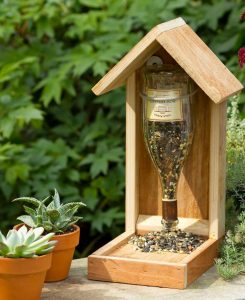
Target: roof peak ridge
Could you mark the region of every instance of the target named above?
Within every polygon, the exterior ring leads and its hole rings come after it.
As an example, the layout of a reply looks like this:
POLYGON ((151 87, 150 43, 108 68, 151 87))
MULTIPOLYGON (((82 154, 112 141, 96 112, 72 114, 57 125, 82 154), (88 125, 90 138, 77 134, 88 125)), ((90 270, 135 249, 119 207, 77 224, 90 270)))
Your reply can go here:
POLYGON ((179 17, 172 20, 161 23, 155 26, 152 30, 157 30, 158 34, 162 34, 161 33, 181 26, 186 25, 186 23, 184 19, 180 17, 179 17))
POLYGON ((182 18, 180 17, 175 19, 165 22, 155 26, 106 74, 92 89, 96 95, 100 95, 118 87, 125 83, 128 77, 145 63, 148 58, 162 48, 174 59, 208 96, 214 103, 220 103, 241 90, 243 86, 213 52, 182 18))

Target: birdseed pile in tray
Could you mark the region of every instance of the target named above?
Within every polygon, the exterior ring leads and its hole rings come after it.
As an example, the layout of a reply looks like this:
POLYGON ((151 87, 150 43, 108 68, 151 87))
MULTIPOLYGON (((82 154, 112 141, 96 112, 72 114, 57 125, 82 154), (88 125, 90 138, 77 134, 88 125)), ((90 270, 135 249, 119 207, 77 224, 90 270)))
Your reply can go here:
POLYGON ((128 243, 134 245, 136 250, 143 252, 153 252, 157 253, 170 252, 186 254, 189 254, 202 244, 204 242, 204 238, 192 233, 185 232, 179 229, 174 231, 153 231, 148 233, 144 235, 134 235, 129 239, 128 243))

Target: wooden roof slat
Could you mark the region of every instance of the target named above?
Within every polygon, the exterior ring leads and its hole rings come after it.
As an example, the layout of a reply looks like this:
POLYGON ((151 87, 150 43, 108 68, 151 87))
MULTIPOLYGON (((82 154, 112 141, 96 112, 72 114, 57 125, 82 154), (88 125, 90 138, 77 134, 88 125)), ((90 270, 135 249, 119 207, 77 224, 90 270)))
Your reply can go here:
POLYGON ((92 90, 96 95, 100 95, 118 87, 121 86, 132 73, 143 65, 148 58, 159 50, 162 46, 176 61, 198 85, 215 103, 219 103, 227 99, 227 98, 243 89, 243 86, 209 48, 185 22, 181 17, 177 19, 157 25, 147 34, 94 86, 92 90))
POLYGON ((161 33, 156 39, 161 45, 176 61, 185 71, 198 85, 215 103, 219 103, 241 90, 244 87, 218 58, 211 50, 187 24, 175 30, 161 33))

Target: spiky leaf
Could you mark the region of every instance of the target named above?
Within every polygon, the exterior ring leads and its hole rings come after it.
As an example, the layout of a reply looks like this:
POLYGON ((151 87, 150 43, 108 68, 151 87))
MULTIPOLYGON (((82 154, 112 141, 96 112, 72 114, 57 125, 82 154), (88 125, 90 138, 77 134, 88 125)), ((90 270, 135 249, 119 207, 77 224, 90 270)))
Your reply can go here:
POLYGON ((53 200, 55 208, 58 209, 60 206, 60 198, 59 194, 55 188, 54 190, 55 192, 53 196, 53 200))
POLYGON ((35 210, 25 205, 23 205, 23 207, 26 213, 32 217, 33 218, 35 216, 36 212, 35 210))
POLYGON ((60 216, 60 214, 58 210, 54 209, 52 210, 47 210, 47 215, 49 216, 52 223, 56 222, 57 220, 60 216))
POLYGON ((32 197, 21 197, 17 198, 11 201, 14 202, 24 202, 33 204, 33 205, 38 207, 40 204, 40 200, 37 199, 32 197))
POLYGON ((42 201, 41 200, 42 204, 45 204, 50 198, 50 196, 45 197, 42 201))
POLYGON ((60 201, 60 197, 58 192, 55 188, 53 196, 49 196, 42 200, 41 201, 37 199, 29 197, 23 197, 15 199, 14 201, 26 201, 35 204, 35 208, 31 208, 28 206, 24 206, 25 210, 29 216, 25 215, 18 218, 27 225, 34 228, 40 226, 44 227, 46 232, 65 232, 70 225, 68 224, 74 224, 78 219, 74 219, 74 215, 76 214, 78 210, 81 206, 85 206, 85 204, 81 202, 73 202, 67 203, 63 205, 60 201), (45 203, 51 200, 48 204, 45 203))
POLYGON ((19 216, 17 219, 21 221, 27 225, 28 226, 34 228, 36 227, 36 225, 34 221, 31 216, 25 215, 21 215, 23 216, 19 216))
POLYGON ((69 210, 75 208, 73 207, 77 207, 77 209, 83 206, 87 206, 84 203, 80 202, 69 202, 71 203, 67 203, 60 207, 59 211, 61 215, 66 213, 69 210))
POLYGON ((48 232, 52 231, 56 232, 54 229, 54 228, 53 224, 49 221, 43 221, 43 224, 42 224, 46 232, 48 232))

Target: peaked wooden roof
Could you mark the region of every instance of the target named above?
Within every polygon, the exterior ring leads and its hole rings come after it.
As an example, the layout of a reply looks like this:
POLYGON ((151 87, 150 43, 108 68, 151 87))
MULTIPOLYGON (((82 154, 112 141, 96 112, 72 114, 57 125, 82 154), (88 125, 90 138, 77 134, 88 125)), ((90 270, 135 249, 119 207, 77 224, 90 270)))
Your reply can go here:
POLYGON ((185 22, 181 17, 176 19, 157 25, 134 46, 107 74, 94 86, 92 90, 96 95, 100 95, 118 87, 125 83, 126 79, 136 70, 144 64, 147 59, 162 47, 168 52, 185 71, 197 84, 215 103, 219 103, 241 90, 244 87, 209 48, 185 22))

